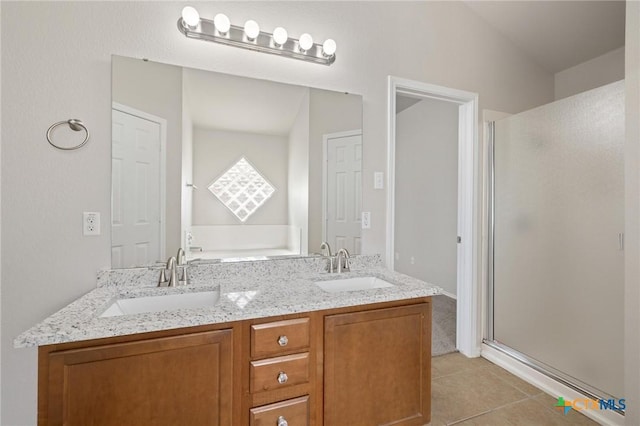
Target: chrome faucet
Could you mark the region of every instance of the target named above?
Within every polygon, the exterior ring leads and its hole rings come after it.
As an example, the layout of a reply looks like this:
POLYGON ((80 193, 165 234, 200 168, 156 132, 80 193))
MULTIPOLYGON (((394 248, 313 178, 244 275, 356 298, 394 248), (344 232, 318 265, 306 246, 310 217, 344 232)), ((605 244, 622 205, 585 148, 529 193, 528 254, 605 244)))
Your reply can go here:
POLYGON ((176 272, 176 257, 172 257, 167 260, 166 267, 161 270, 161 271, 158 283, 158 287, 175 287, 178 283, 176 272), (167 280, 166 276, 167 270, 169 274, 169 278, 167 280))
POLYGON ((334 264, 336 259, 336 257, 332 255, 330 246, 328 242, 324 241, 322 243, 320 247, 321 253, 322 256, 327 258, 328 262, 327 263, 326 269, 329 273, 333 273, 335 268, 334 264), (326 251, 326 256, 325 254, 326 251))
POLYGON ((187 269, 188 265, 186 259, 185 251, 181 248, 179 248, 176 257, 177 262, 176 267, 179 273, 178 284, 181 285, 187 285, 189 280, 188 279, 188 274, 187 269))
POLYGON ((186 258, 185 251, 179 247, 176 257, 170 257, 167 261, 165 267, 161 269, 158 281, 158 287, 174 287, 180 285, 187 285, 189 280, 187 269, 188 265, 186 258))
POLYGON ((328 242, 324 241, 323 243, 322 241, 320 248, 322 257, 323 256, 325 256, 325 248, 327 253, 327 255, 326 256, 331 257, 332 255, 330 246, 328 242))
POLYGON ((179 248, 176 256, 177 266, 181 266, 186 265, 186 260, 185 251, 181 248, 179 248))
POLYGON ((349 272, 350 270, 350 257, 349 253, 346 248, 341 248, 337 253, 336 258, 337 256, 337 273, 345 272, 349 272), (341 262, 341 259, 343 259, 343 262, 341 262))

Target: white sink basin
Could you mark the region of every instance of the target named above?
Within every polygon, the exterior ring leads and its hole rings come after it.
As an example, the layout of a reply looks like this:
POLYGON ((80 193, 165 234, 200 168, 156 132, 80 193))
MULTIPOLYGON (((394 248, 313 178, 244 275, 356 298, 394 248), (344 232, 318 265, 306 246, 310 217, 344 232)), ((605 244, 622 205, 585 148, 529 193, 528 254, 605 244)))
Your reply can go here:
POLYGON ((179 309, 192 308, 198 308, 212 306, 218 302, 220 296, 219 291, 208 291, 204 292, 195 292, 166 295, 139 297, 115 300, 99 317, 109 317, 127 315, 142 313, 167 311, 179 309))
POLYGON ((376 277, 354 277, 356 278, 336 279, 335 280, 319 281, 315 282, 316 285, 326 292, 333 292, 358 291, 388 287, 392 287, 395 285, 376 277))

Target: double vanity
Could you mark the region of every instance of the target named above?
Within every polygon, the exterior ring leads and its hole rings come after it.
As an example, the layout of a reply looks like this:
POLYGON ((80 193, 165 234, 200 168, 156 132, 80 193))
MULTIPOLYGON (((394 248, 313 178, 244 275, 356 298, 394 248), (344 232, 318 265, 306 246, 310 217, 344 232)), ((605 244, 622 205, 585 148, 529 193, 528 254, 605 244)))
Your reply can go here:
POLYGON ((76 425, 101 424, 234 425, 423 425, 430 421, 431 296, 440 293, 440 288, 383 268, 379 256, 354 256, 350 273, 325 273, 326 259, 315 257, 252 262, 189 265, 191 285, 173 288, 156 288, 158 269, 142 268, 99 272, 98 287, 16 338, 17 347, 39 346, 38 421, 40 425, 76 425))

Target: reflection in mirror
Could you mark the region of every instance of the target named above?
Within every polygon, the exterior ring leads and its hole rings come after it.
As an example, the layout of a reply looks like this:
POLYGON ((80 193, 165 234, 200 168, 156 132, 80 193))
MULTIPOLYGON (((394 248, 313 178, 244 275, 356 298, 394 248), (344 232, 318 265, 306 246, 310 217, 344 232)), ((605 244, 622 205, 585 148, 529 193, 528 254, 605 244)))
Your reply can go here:
POLYGON ((186 248, 188 259, 215 259, 232 260, 261 259, 277 256, 299 256, 319 252, 322 241, 328 241, 334 251, 343 247, 355 254, 360 253, 362 126, 362 101, 361 96, 192 69, 113 55, 112 62, 112 268, 150 265, 174 255, 180 246, 186 248))

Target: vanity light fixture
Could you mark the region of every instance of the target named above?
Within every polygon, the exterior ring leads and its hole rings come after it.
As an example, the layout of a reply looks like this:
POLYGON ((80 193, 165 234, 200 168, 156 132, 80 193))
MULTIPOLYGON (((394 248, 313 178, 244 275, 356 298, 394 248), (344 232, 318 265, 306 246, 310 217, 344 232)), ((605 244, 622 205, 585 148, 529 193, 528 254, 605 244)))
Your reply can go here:
POLYGON ((307 51, 313 47, 313 39, 311 35, 307 33, 305 33, 300 36, 299 43, 299 48, 302 52, 306 52, 307 51))
POLYGON ((306 33, 301 35, 299 40, 291 38, 283 27, 276 27, 272 34, 261 30, 257 22, 253 20, 246 21, 243 27, 231 25, 229 18, 222 13, 216 14, 213 20, 201 18, 195 8, 188 6, 183 9, 181 18, 179 18, 177 24, 179 31, 189 38, 204 40, 292 58, 325 65, 330 65, 335 61, 336 43, 333 39, 328 39, 322 44, 314 43, 310 34, 306 33))
POLYGON ((230 22, 229 18, 225 15, 221 13, 214 15, 214 26, 218 33, 223 36, 227 34, 230 28, 230 22))
POLYGON ((325 56, 329 56, 334 55, 337 47, 336 42, 332 39, 328 39, 323 43, 322 50, 323 48, 323 53, 325 56))
POLYGON ((244 32, 246 36, 249 41, 254 42, 260 34, 260 30, 259 26, 257 22, 253 20, 249 20, 245 22, 244 28, 244 32))
POLYGON ((286 30, 282 27, 276 27, 273 33, 273 39, 275 43, 275 45, 279 47, 283 47, 287 41, 288 39, 288 34, 286 30))
POLYGON ((196 9, 190 6, 186 6, 182 11, 182 21, 185 26, 191 29, 196 29, 200 21, 200 16, 196 9))

